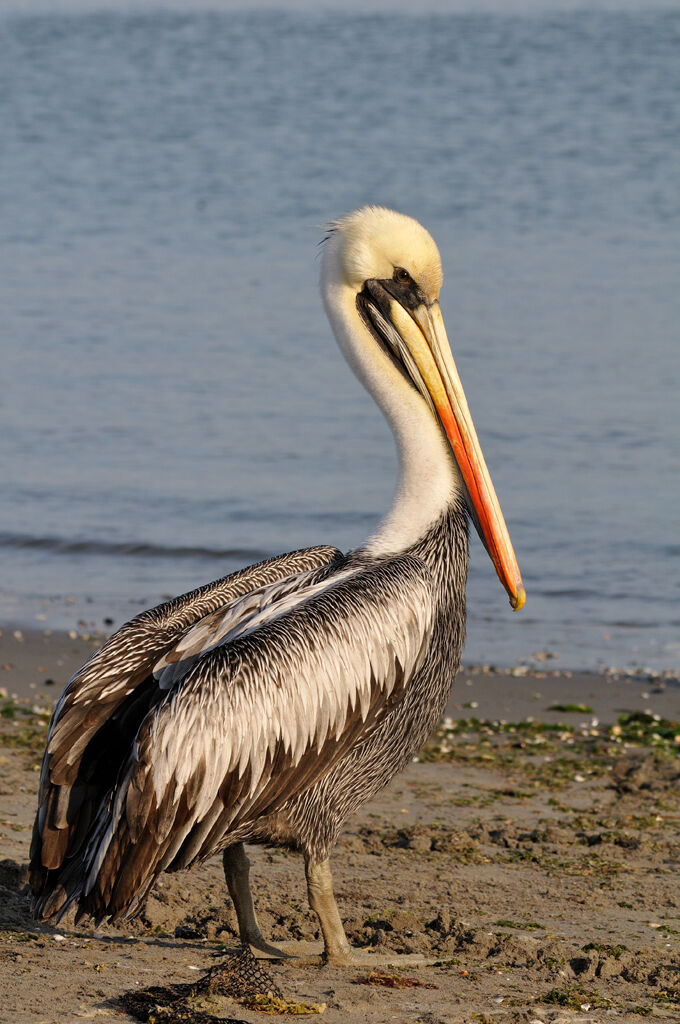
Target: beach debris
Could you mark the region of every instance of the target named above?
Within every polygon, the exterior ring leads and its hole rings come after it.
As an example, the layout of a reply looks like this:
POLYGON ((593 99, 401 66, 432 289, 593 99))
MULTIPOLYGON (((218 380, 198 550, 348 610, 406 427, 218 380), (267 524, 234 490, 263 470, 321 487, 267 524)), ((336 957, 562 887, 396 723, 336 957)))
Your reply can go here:
POLYGON ((267 994, 282 998, 283 994, 270 975, 252 953, 248 946, 235 953, 229 953, 204 976, 197 984, 201 990, 211 994, 229 995, 235 998, 249 998, 258 995, 267 994))
POLYGON ((241 1002, 244 1006, 271 1014, 303 1015, 323 1013, 327 1004, 308 1004, 286 1000, 271 976, 255 958, 248 946, 236 952, 229 953, 194 983, 154 986, 143 991, 131 990, 121 996, 120 1003, 127 1013, 139 1021, 171 1024, 247 1024, 239 1019, 212 1014, 212 1000, 218 996, 228 996, 241 1002))

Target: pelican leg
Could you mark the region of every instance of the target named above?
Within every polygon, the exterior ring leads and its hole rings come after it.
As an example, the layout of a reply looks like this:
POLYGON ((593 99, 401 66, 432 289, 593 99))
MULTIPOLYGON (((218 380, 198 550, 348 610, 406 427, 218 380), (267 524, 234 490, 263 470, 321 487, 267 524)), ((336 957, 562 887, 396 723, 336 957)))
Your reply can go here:
POLYGON ((255 913, 249 882, 250 862, 245 852, 243 843, 239 843, 226 849, 223 854, 223 865, 226 882, 236 912, 241 942, 244 946, 252 946, 261 951, 279 958, 288 958, 287 954, 267 942, 261 933, 255 913))
POLYGON ((330 864, 328 859, 315 863, 309 856, 305 855, 305 865, 309 903, 319 920, 324 940, 324 950, 323 957, 326 962, 335 965, 352 966, 355 962, 352 951, 345 933, 333 892, 330 864))

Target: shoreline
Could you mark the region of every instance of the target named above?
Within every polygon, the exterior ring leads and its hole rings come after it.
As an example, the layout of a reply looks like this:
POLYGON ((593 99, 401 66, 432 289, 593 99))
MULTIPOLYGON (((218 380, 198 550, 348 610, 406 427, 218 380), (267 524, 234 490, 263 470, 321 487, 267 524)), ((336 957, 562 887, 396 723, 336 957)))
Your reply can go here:
MULTIPOLYGON (((538 719, 547 723, 565 722, 575 724, 595 719, 604 724, 612 724, 625 712, 645 712, 671 720, 680 714, 680 678, 672 672, 657 674, 644 669, 634 674, 615 668, 604 668, 599 671, 575 671, 559 668, 517 666, 508 668, 462 664, 457 674, 445 714, 453 719, 514 720, 538 719)), ((68 631, 30 628, 24 629, 5 627, 0 632, 0 695, 23 700, 54 702, 71 677, 108 638, 110 630, 81 628, 68 631)))
MULTIPOLYGON (((562 674, 608 674, 668 679, 680 678, 680 646, 668 636, 669 622, 658 622, 658 629, 649 622, 617 624, 594 621, 568 624, 524 617, 516 621, 499 612, 497 619, 488 622, 475 616, 471 595, 466 644, 463 653, 463 666, 475 670, 487 666, 514 675, 552 670, 562 674)), ((0 590, 0 648, 3 643, 2 633, 9 637, 17 630, 32 634, 50 630, 54 633, 100 636, 104 637, 138 615, 172 598, 183 589, 191 589, 192 583, 179 581, 172 591, 150 590, 136 597, 115 595, 88 596, 78 593, 15 595, 0 590)))

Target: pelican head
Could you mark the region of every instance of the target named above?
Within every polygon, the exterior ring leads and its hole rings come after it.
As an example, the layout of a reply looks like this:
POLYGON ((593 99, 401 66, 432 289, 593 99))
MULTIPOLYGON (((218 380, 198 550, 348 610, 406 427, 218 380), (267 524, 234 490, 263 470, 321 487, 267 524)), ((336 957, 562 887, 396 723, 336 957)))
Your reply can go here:
POLYGON ((374 396, 398 435, 407 419, 402 410, 407 406, 434 421, 445 437, 457 467, 470 515, 515 611, 525 604, 525 591, 504 518, 480 446, 451 351, 439 306, 442 273, 440 253, 430 234, 415 219, 382 207, 364 207, 331 224, 322 270, 322 294, 338 343, 353 370, 374 396))

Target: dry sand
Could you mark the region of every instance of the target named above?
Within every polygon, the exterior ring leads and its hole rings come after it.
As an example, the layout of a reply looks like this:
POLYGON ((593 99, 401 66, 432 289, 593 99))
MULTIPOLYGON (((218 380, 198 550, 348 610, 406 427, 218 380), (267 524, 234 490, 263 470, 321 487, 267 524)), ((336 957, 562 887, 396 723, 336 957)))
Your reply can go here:
MULTIPOLYGON (((266 964, 288 1003, 326 1004, 322 1019, 331 1024, 369 1022, 578 1022, 680 1020, 680 774, 679 749, 680 686, 675 679, 519 671, 462 670, 455 685, 447 723, 420 758, 381 795, 349 821, 333 858, 337 898, 351 940, 364 957, 355 970, 322 967, 313 957, 316 921, 307 909, 301 856, 276 850, 251 849, 254 893, 263 930, 276 942, 297 941, 305 956, 266 964), (555 705, 586 705, 590 710, 549 710, 555 705)), ((71 673, 102 640, 100 636, 8 632, 0 638, 0 684, 7 691, 0 728, 0 1021, 15 1024, 66 1022, 103 1017, 132 1022, 131 1011, 143 1003, 156 1021, 264 1021, 265 1015, 233 997, 174 989, 135 1001, 129 996, 172 983, 195 983, 235 945, 234 920, 217 858, 186 874, 162 876, 140 919, 125 927, 37 927, 28 913, 23 887, 47 709, 71 673)))

